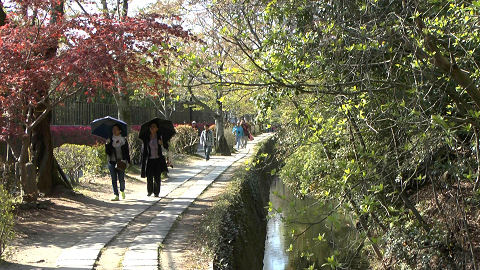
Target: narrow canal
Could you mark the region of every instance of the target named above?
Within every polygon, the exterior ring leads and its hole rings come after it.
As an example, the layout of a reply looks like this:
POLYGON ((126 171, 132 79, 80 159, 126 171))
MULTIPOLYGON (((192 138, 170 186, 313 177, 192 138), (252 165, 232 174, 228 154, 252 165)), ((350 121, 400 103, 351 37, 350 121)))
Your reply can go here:
POLYGON ((334 213, 330 215, 333 205, 322 205, 311 198, 300 199, 295 197, 282 182, 280 179, 275 179, 272 183, 270 190, 270 197, 271 207, 278 209, 280 213, 270 212, 270 217, 267 226, 267 237, 265 243, 264 265, 263 270, 291 270, 312 267, 311 269, 331 269, 328 259, 333 257, 349 269, 368 269, 368 265, 364 259, 346 250, 355 250, 354 246, 362 245, 363 237, 355 228, 355 222, 349 213, 334 213), (324 218, 325 222, 318 222, 324 218), (345 254, 341 254, 343 250, 345 254))

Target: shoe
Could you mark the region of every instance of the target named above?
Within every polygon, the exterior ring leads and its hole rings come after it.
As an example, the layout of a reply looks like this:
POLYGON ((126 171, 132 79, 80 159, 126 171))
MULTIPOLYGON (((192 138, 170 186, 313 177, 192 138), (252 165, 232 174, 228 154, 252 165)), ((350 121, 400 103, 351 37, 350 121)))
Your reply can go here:
POLYGON ((159 194, 155 194, 154 197, 159 197, 159 194))
POLYGON ((150 193, 147 194, 148 197, 152 195, 151 191, 150 193))
POLYGON ((125 198, 125 192, 123 191, 121 191, 121 196, 124 201, 125 198))
POLYGON ((119 201, 119 197, 117 194, 115 197, 110 200, 112 201, 119 201))

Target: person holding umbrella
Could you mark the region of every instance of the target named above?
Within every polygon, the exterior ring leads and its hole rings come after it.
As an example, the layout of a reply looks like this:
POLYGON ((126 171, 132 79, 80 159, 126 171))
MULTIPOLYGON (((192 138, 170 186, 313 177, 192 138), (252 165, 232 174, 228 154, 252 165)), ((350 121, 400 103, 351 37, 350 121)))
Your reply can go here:
POLYGON ((130 158, 128 142, 126 138, 127 132, 127 124, 120 120, 110 117, 106 117, 95 120, 91 123, 92 130, 92 134, 105 138, 106 138, 105 151, 108 158, 108 166, 112 182, 113 191, 115 196, 111 201, 119 201, 119 194, 117 181, 120 185, 120 192, 122 199, 125 199, 125 180, 124 180, 127 163, 130 163, 130 158))
POLYGON ((141 165, 142 163, 141 172, 141 178, 147 178, 147 196, 151 196, 153 192, 155 197, 159 197, 161 184, 161 176, 162 172, 168 172, 167 164, 162 152, 162 146, 166 149, 168 149, 168 141, 175 133, 173 126, 173 124, 169 121, 156 118, 143 124, 140 129, 139 138, 143 141, 141 165), (160 131, 159 126, 163 129, 160 131))

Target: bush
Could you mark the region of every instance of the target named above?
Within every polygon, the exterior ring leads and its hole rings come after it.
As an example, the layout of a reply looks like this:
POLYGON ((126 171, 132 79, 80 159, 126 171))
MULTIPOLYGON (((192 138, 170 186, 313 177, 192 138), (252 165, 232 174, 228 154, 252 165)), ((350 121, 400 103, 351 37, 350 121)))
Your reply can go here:
POLYGON ((0 258, 1 258, 7 246, 14 236, 14 232, 13 228, 14 224, 14 217, 13 213, 14 207, 14 201, 12 196, 4 189, 3 185, 0 184, 0 258))
POLYGON ((9 162, 5 163, 0 162, 0 185, 2 185, 5 190, 11 194, 13 194, 17 192, 20 192, 20 185, 19 181, 16 180, 15 175, 15 166, 13 162, 9 162))
POLYGON ((236 142, 235 136, 232 132, 232 129, 228 128, 225 128, 225 138, 227 142, 227 143, 231 150, 233 148, 236 142))
POLYGON ((50 128, 54 147, 60 146, 64 144, 94 145, 99 143, 103 143, 105 140, 97 136, 91 134, 91 130, 90 126, 51 126, 50 128))
POLYGON ((197 130, 192 127, 193 126, 187 125, 177 125, 176 130, 177 134, 172 138, 171 142, 171 146, 175 153, 195 154, 197 151, 199 139, 197 130))
POLYGON ((54 149, 54 154, 59 164, 72 183, 79 183, 79 179, 84 175, 94 176, 103 175, 106 173, 105 167, 107 160, 105 149, 103 144, 94 146, 90 146, 69 144, 65 144, 60 147, 54 149))
POLYGON ((257 125, 252 125, 252 132, 254 136, 262 133, 262 126, 259 124, 255 124, 257 125))
POLYGON ((131 131, 127 138, 129 144, 129 148, 131 163, 133 164, 137 164, 137 165, 141 163, 141 159, 142 143, 138 136, 139 132, 134 130, 133 131, 133 126, 131 131))

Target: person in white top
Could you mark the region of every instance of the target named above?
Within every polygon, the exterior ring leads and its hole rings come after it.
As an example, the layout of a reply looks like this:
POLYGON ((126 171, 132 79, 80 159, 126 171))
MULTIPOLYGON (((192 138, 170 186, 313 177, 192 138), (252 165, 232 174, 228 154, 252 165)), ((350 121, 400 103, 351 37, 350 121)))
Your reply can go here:
POLYGON ((205 125, 203 130, 200 136, 200 144, 203 146, 206 160, 208 161, 210 158, 210 154, 212 150, 212 145, 213 147, 214 141, 213 132, 210 130, 208 125, 205 125))
POLYGON ((125 165, 130 162, 130 158, 128 142, 126 138, 121 135, 121 128, 117 125, 112 126, 112 137, 106 140, 105 151, 107 155, 108 159, 108 166, 110 173, 112 181, 112 186, 115 197, 111 201, 119 201, 119 193, 118 189, 117 182, 118 181, 120 185, 120 190, 122 199, 125 199, 125 182, 124 178, 125 174, 124 167, 118 166, 119 163, 123 163, 125 165))

